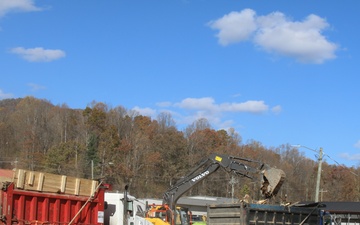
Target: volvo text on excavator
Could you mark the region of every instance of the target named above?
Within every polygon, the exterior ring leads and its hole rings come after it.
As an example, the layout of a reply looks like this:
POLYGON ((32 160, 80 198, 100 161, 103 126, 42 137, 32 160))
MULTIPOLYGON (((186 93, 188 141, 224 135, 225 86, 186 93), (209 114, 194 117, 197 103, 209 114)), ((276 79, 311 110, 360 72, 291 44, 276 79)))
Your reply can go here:
POLYGON ((154 207, 148 211, 148 217, 152 217, 156 220, 155 216, 161 211, 163 216, 161 220, 166 224, 173 225, 177 224, 186 225, 190 223, 184 212, 183 214, 176 205, 177 200, 185 193, 198 184, 204 179, 212 174, 221 168, 230 173, 234 173, 245 177, 252 178, 254 174, 260 174, 262 182, 260 189, 262 195, 267 199, 271 198, 277 194, 285 179, 285 174, 281 169, 272 168, 265 164, 253 160, 222 154, 216 154, 214 153, 200 161, 198 165, 188 174, 179 180, 169 189, 163 194, 163 204, 160 206, 154 207), (247 166, 244 162, 259 163, 259 168, 254 168, 247 166))

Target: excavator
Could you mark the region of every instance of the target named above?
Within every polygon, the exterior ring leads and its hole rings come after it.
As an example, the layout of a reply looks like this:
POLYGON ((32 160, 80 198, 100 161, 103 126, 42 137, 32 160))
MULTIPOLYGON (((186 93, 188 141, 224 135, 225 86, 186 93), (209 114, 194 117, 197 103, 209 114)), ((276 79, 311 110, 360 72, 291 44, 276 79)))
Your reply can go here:
POLYGON ((222 168, 229 173, 233 173, 252 179, 254 174, 260 175, 262 183, 260 189, 261 194, 268 200, 277 194, 285 179, 285 174, 281 169, 272 168, 265 164, 253 160, 222 154, 213 153, 209 156, 201 160, 196 167, 191 170, 192 171, 179 180, 169 189, 164 193, 162 205, 154 205, 148 208, 146 215, 146 219, 156 225, 190 225, 189 213, 186 209, 176 206, 178 199, 185 193, 215 172, 220 168, 222 168), (246 165, 244 162, 250 162, 260 164, 259 168, 254 168, 246 165))

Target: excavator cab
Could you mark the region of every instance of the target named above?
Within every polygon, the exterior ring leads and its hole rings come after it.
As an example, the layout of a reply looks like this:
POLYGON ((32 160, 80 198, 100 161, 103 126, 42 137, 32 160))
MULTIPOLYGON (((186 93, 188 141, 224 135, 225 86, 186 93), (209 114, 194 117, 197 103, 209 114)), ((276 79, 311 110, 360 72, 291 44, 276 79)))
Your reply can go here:
POLYGON ((175 223, 177 225, 189 225, 190 223, 190 216, 187 208, 181 207, 177 207, 176 210, 176 216, 177 214, 176 218, 175 223))

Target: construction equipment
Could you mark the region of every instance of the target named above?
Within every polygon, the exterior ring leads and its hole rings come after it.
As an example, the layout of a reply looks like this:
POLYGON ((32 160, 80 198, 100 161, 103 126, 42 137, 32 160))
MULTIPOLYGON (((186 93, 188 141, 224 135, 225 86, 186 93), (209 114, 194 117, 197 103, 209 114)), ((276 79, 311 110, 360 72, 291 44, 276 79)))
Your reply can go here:
MULTIPOLYGON (((326 216, 321 208, 315 205, 296 205, 288 206, 274 205, 252 204, 241 202, 239 203, 229 204, 207 205, 207 225, 221 225, 225 224, 240 225, 277 225, 281 224, 302 225, 325 225, 326 216)), ((355 222, 350 224, 356 224, 355 222)))
MULTIPOLYGON (((232 156, 221 154, 215 154, 215 153, 200 161, 196 167, 188 174, 175 183, 171 188, 164 193, 163 198, 163 207, 167 213, 164 224, 168 224, 172 225, 179 224, 176 219, 178 216, 176 212, 176 202, 182 195, 195 186, 201 181, 221 168, 230 173, 234 173, 240 175, 251 178, 253 174, 258 174, 261 176, 262 184, 260 190, 263 196, 268 199, 276 195, 285 179, 285 174, 282 170, 273 168, 259 162, 253 160, 232 156), (260 164, 259 168, 253 168, 246 165, 242 162, 251 162, 260 164)), ((180 223, 184 225, 188 224, 185 219, 180 223)), ((154 210, 153 213, 157 213, 154 210)))
POLYGON ((239 202, 241 203, 227 204, 215 204, 207 205, 207 225, 221 225, 225 224, 240 225, 282 225, 286 224, 297 225, 356 225, 360 224, 360 202, 310 202, 296 203, 288 205, 268 205, 239 202))
POLYGON ((151 206, 150 207, 146 215, 146 219, 155 225, 167 225, 171 224, 182 225, 189 225, 190 223, 190 212, 185 208, 181 207, 177 207, 174 209, 170 209, 170 208, 167 204, 161 205, 155 205, 155 204, 151 206), (170 222, 173 221, 173 223, 170 222))

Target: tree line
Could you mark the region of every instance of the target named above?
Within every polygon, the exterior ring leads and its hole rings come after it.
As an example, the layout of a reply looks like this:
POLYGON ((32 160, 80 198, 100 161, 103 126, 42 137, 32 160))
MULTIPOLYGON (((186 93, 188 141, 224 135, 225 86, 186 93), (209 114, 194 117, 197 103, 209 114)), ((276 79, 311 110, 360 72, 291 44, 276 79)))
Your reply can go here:
MULTIPOLYGON (((113 189, 121 191, 126 184, 130 186, 130 193, 138 197, 155 198, 162 198, 162 194, 178 180, 189 172, 202 159, 212 153, 226 154, 262 162, 274 167, 282 169, 286 174, 286 180, 277 196, 276 201, 296 202, 301 201, 310 201, 314 199, 318 163, 304 156, 302 152, 288 144, 283 144, 277 147, 265 147, 257 140, 249 140, 244 143, 241 136, 234 129, 224 130, 214 130, 206 119, 198 119, 182 130, 178 129, 170 113, 161 113, 155 118, 144 116, 135 111, 119 106, 113 108, 102 102, 92 102, 84 109, 71 109, 65 104, 56 106, 45 100, 32 97, 0 100, 0 168, 10 169, 19 168, 91 179, 100 179, 112 185, 113 189)), ((342 165, 333 165, 323 162, 320 201, 360 201, 359 167, 346 167, 342 165)), ((258 200, 260 183, 257 177, 250 179, 219 170, 192 189, 186 194, 195 195, 229 197, 241 199, 247 194, 258 200)), ((249 162, 249 166, 258 166, 249 162)))

